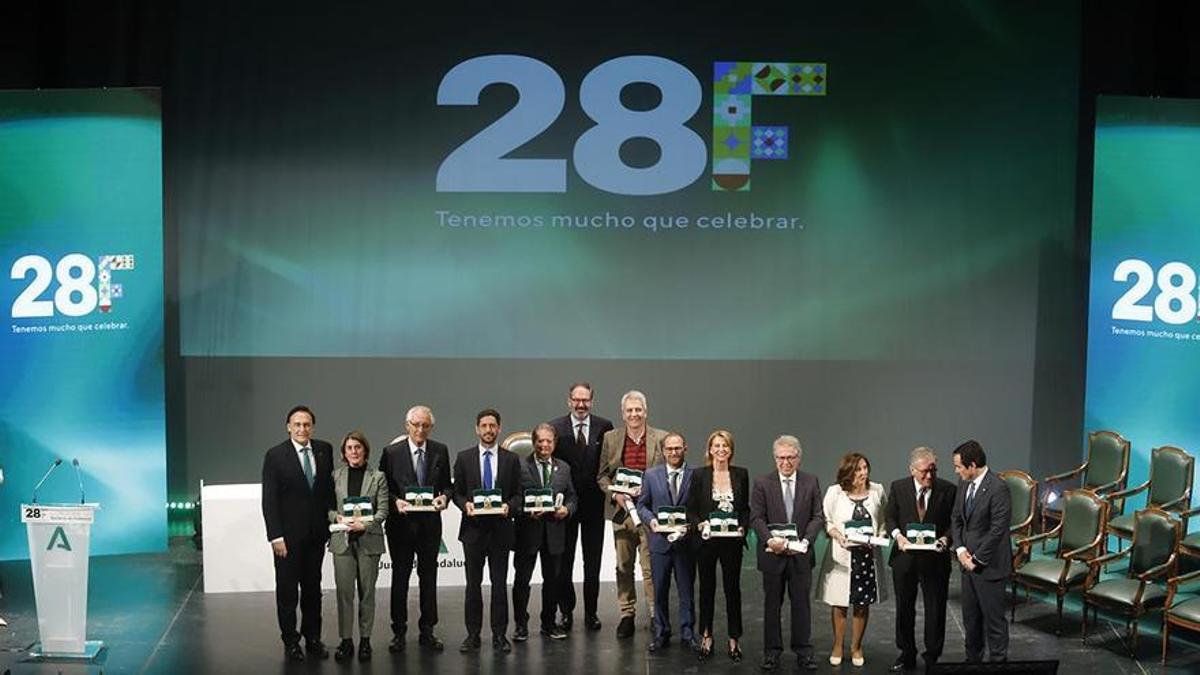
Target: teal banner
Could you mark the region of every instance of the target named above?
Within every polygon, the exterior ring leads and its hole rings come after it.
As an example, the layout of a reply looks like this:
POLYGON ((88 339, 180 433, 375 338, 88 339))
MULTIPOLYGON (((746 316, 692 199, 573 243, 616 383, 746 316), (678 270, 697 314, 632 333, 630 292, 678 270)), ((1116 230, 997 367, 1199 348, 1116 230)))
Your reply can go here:
POLYGON ((1200 101, 1156 98, 1100 97, 1097 107, 1085 431, 1108 429, 1122 434, 1133 444, 1129 485, 1141 484, 1148 477, 1151 449, 1165 445, 1178 446, 1194 454, 1200 451, 1200 422, 1195 414, 1200 404, 1200 328, 1197 297, 1197 270, 1200 265, 1200 115, 1200 101))
POLYGON ((0 259, 6 272, 0 280, 7 322, 0 334, 0 456, 6 479, 0 490, 0 559, 23 558, 30 555, 18 508, 47 471, 52 471, 36 497, 39 503, 89 501, 101 504, 92 533, 92 553, 105 554, 164 550, 166 546, 166 488, 164 382, 162 158, 161 109, 158 90, 0 91, 0 259))

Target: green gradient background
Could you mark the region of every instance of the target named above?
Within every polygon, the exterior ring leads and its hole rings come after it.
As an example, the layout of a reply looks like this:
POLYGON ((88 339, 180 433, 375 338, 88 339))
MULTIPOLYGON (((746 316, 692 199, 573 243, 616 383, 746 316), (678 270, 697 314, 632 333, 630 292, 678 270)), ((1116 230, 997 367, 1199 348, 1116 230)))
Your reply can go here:
MULTIPOLYGON (((652 6, 628 12, 549 12, 536 17, 483 8, 464 21, 449 9, 421 17, 398 9, 368 16, 284 17, 254 32, 217 34, 214 21, 238 25, 243 16, 183 9, 176 96, 182 352, 186 356, 348 356, 553 358, 1033 361, 1039 285, 1048 283, 1037 261, 1045 248, 1069 248, 1073 230, 1078 24, 1074 2, 1011 10, 1000 3, 929 3, 859 9, 795 7, 759 14, 684 14, 652 6), (570 158, 574 141, 591 123, 578 108, 578 83, 591 68, 617 55, 650 53, 680 62, 701 80, 705 98, 689 125, 711 144, 711 68, 716 60, 824 61, 830 65, 827 97, 754 99, 754 122, 791 127, 791 158, 754 164, 751 193, 713 193, 707 173, 690 188, 658 197, 623 197, 594 190, 568 168, 568 192, 560 195, 436 194, 436 167, 450 151, 509 108, 516 98, 508 87, 486 89, 477 108, 439 108, 434 100, 441 75, 467 57, 518 52, 549 63, 565 81, 567 105, 554 126, 512 156, 570 158), (744 212, 800 217, 806 229, 789 232, 458 230, 437 227, 435 209, 469 213, 613 213, 624 215, 744 212)), ((632 106, 653 105, 655 93, 631 86, 624 99, 632 106)), ((656 154, 644 144, 630 144, 627 156, 643 163, 656 154)))

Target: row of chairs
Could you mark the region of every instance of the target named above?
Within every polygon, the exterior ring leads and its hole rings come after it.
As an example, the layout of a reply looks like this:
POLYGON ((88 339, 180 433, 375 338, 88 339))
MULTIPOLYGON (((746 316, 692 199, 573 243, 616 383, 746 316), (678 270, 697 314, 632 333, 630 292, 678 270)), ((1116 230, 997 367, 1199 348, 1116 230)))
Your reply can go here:
MULTIPOLYGON (((1082 589, 1083 608, 1082 636, 1086 641, 1089 608, 1094 621, 1098 607, 1126 617, 1131 652, 1136 652, 1140 617, 1152 612, 1162 612, 1162 661, 1165 665, 1171 626, 1200 631, 1200 596, 1180 594, 1180 587, 1200 578, 1200 569, 1180 575, 1177 568, 1181 558, 1200 560, 1200 532, 1187 534, 1189 518, 1200 513, 1200 508, 1190 508, 1195 462, 1194 457, 1178 447, 1164 446, 1152 450, 1148 481, 1125 490, 1131 443, 1111 430, 1089 433, 1088 455, 1078 468, 1043 479, 1048 489, 1041 503, 1041 534, 1031 533, 1038 502, 1038 483, 1022 471, 1001 472, 1013 496, 1013 513, 1010 530, 1015 542, 1012 590, 1015 601, 1019 586, 1025 587, 1027 600, 1031 589, 1055 594, 1057 603, 1056 635, 1061 627, 1064 596, 1074 589, 1082 589), (1123 577, 1101 579, 1101 573, 1111 563, 1124 559, 1128 563, 1123 577), (1040 542, 1043 552, 1051 539, 1059 544, 1053 557, 1032 559, 1033 545, 1040 542), (1124 514, 1125 501, 1145 492, 1145 508, 1124 514), (1079 477, 1081 487, 1060 492, 1064 482, 1079 477), (1118 551, 1107 553, 1107 539, 1116 538, 1118 551)), ((1015 602, 1009 618, 1015 620, 1015 602)))

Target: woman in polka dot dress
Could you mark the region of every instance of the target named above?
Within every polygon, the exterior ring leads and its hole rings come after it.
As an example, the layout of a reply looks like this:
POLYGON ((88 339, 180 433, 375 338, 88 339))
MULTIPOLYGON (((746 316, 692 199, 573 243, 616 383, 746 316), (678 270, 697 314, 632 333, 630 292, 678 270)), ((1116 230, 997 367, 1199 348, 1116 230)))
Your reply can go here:
POLYGON ((835 483, 828 488, 823 501, 829 544, 826 549, 818 582, 817 596, 832 608, 833 642, 829 660, 832 665, 840 665, 843 659, 843 647, 847 614, 852 612, 851 663, 860 668, 865 662, 862 646, 871 604, 883 599, 885 589, 882 556, 878 547, 849 542, 843 529, 848 521, 868 521, 875 536, 885 536, 884 513, 885 491, 883 485, 869 481, 870 463, 862 453, 850 452, 841 459, 835 483))

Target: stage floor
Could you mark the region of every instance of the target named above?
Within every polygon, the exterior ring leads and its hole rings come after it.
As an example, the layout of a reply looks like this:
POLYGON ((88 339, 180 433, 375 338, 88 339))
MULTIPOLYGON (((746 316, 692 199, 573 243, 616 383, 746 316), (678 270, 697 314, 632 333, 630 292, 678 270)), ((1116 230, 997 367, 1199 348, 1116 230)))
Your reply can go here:
MULTIPOLYGON (((387 652, 389 604, 386 591, 379 595, 374 635, 375 658, 367 664, 305 663, 290 666, 283 661, 271 593, 203 595, 200 556, 188 539, 177 539, 166 554, 93 558, 88 638, 104 640, 109 647, 103 663, 94 665, 21 663, 24 653, 38 638, 28 563, 0 562, 5 595, 0 601, 0 613, 10 624, 0 631, 0 672, 25 673, 222 673, 389 672, 397 667, 406 672, 476 672, 645 673, 662 667, 678 672, 756 672, 760 656, 762 624, 759 574, 750 568, 743 571, 746 661, 735 667, 724 654, 722 597, 717 597, 717 652, 707 665, 675 645, 653 657, 645 652, 650 636, 642 616, 634 639, 616 640, 617 617, 614 584, 601 586, 601 632, 584 631, 579 617, 568 641, 546 641, 537 634, 538 587, 534 587, 530 641, 515 645, 512 655, 500 656, 491 652, 485 616, 484 650, 465 657, 456 650, 463 636, 461 588, 442 593, 438 631, 448 649, 436 655, 417 648, 413 626, 407 652, 396 657, 387 652)), ((1136 660, 1130 657, 1120 638, 1125 624, 1103 616, 1084 645, 1080 640, 1077 602, 1064 611, 1063 637, 1054 637, 1054 602, 1036 602, 1018 607, 1016 624, 1011 625, 1010 659, 1061 659, 1060 673, 1193 673, 1200 670, 1198 635, 1178 631, 1172 641, 1170 667, 1159 667, 1160 642, 1157 620, 1144 621, 1136 660)), ((889 601, 872 608, 865 649, 866 667, 854 670, 846 660, 841 672, 884 673, 896 656, 892 636, 895 606, 889 601)), ((827 662, 831 631, 828 608, 814 602, 813 640, 824 672, 835 671, 827 662)), ((951 585, 951 609, 945 661, 963 658, 961 621, 957 609, 957 578, 951 585)), ((323 598, 325 639, 331 650, 337 645, 334 595, 328 591, 323 598)), ((788 657, 783 672, 794 672, 794 661, 788 657)), ((409 606, 416 609, 415 586, 409 606)))

